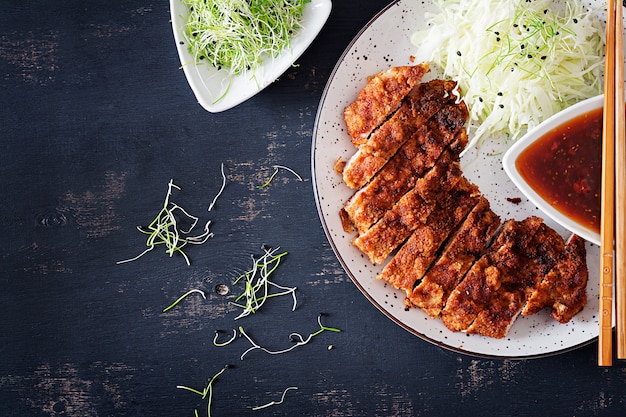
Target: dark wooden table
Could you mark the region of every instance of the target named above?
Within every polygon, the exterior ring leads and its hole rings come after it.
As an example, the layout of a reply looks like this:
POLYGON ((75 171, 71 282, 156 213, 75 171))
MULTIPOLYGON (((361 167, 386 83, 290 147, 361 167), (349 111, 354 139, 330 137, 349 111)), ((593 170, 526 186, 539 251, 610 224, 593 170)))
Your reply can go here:
POLYGON ((322 230, 313 196, 310 165, 311 138, 319 100, 334 65, 349 42, 388 1, 335 0, 330 18, 314 45, 276 83, 240 106, 214 115, 199 107, 180 68, 172 34, 167 1, 5 1, 0 1, 0 191, 0 243, 0 416, 181 416, 206 415, 207 400, 176 386, 184 385, 202 390, 213 375, 230 365, 213 384, 212 415, 351 416, 617 416, 626 410, 626 368, 622 361, 609 368, 598 368, 596 342, 571 352, 540 359, 510 360, 478 358, 436 347, 403 330, 372 306, 342 270, 322 230), (140 253, 146 238, 134 228, 149 223, 161 207, 170 179, 183 189, 174 195, 176 202, 205 221, 212 220, 213 239, 187 250, 191 265, 158 249, 127 265, 115 263, 140 253), (292 313, 290 298, 273 299, 257 314, 235 322, 238 311, 231 303, 240 289, 232 281, 251 266, 251 255, 260 255, 263 244, 289 252, 274 276, 277 282, 298 287, 298 308, 292 313), (240 324, 256 342, 275 351, 291 345, 288 334, 316 332, 319 312, 325 325, 341 328, 341 333, 324 332, 286 355, 270 355, 258 350, 239 357, 250 345, 243 337, 222 348, 212 344, 216 329, 222 342, 240 324), (303 182, 283 170, 269 187, 259 188, 277 164, 288 166, 303 177, 303 182), (161 310, 189 289, 205 290, 206 301, 197 292, 166 313, 161 310), (228 183, 212 212, 206 210, 221 185, 220 164, 225 166, 228 183), (253 412, 253 407, 278 400, 288 386, 284 403, 253 412), (216 285, 225 283, 229 293, 218 294, 216 285))

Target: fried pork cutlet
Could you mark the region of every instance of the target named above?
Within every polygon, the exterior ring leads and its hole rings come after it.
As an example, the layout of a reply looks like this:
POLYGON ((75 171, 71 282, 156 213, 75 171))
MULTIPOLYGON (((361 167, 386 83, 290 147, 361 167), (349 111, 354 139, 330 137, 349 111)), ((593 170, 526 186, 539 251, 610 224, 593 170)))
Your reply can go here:
POLYGON ((428 271, 417 286, 410 293, 407 299, 407 305, 411 307, 415 306, 419 307, 433 318, 438 317, 445 304, 447 298, 471 266, 485 249, 500 226, 500 218, 491 210, 488 200, 483 196, 445 246, 441 255, 428 271))
POLYGON ((464 149, 467 143, 467 135, 464 126, 466 113, 457 106, 446 106, 425 124, 419 127, 415 135, 403 145, 400 149, 366 186, 357 191, 345 204, 343 210, 344 228, 348 233, 355 229, 361 234, 378 220, 409 190, 414 186, 416 182, 435 162, 447 146, 459 153, 464 149))
MULTIPOLYGON (((518 240, 511 246, 507 245, 501 246, 489 260, 484 280, 472 283, 473 286, 481 285, 488 288, 477 301, 486 301, 478 310, 470 325, 463 329, 468 333, 481 335, 496 338, 503 338, 508 332, 514 321, 521 311, 531 290, 554 265, 564 249, 563 238, 541 221, 535 232, 530 240, 518 240)), ((455 289, 444 309, 445 313, 454 296, 460 293, 455 289)), ((463 287, 469 276, 456 288, 463 287)))
POLYGON ((420 125, 424 124, 446 104, 454 104, 456 98, 452 92, 456 86, 456 82, 437 80, 419 84, 412 91, 396 113, 373 132, 367 142, 363 143, 352 157, 348 160, 343 169, 343 180, 350 188, 357 189, 366 184, 416 131, 420 125))
POLYGON ((346 107, 344 115, 353 143, 359 149, 347 163, 341 160, 334 167, 348 186, 357 190, 339 212, 345 232, 358 232, 352 243, 375 264, 381 264, 396 252, 377 277, 406 292, 406 305, 419 307, 432 317, 439 317, 447 329, 496 338, 504 338, 518 315, 531 315, 547 306, 556 320, 565 323, 583 307, 587 300, 586 287, 588 277, 584 241, 575 235, 566 244, 558 233, 534 215, 521 221, 508 220, 503 224, 476 187, 462 175, 458 158, 468 141, 465 127, 469 111, 462 101, 458 102, 454 82, 439 80, 417 84, 428 68, 427 64, 414 67, 396 67, 372 77, 355 102, 346 107))
POLYGON ((522 221, 507 220, 495 240, 484 254, 474 263, 460 283, 453 290, 447 300, 440 317, 446 327, 454 331, 466 331, 477 317, 480 312, 488 308, 490 302, 496 299, 496 295, 507 275, 512 275, 518 270, 524 267, 522 254, 543 222, 540 218, 532 216, 522 221))
POLYGON ((561 323, 566 323, 583 308, 587 301, 586 287, 588 278, 585 243, 583 239, 576 235, 572 235, 565 246, 565 250, 555 266, 531 292, 527 303, 522 311, 522 315, 527 316, 536 313, 545 307, 550 307, 552 317, 561 323))
POLYGON ((379 126, 392 112, 396 111, 405 97, 430 69, 428 63, 422 63, 414 66, 398 66, 380 72, 370 78, 367 84, 360 92, 357 99, 346 107, 344 111, 344 117, 348 132, 356 147, 367 140, 372 130, 379 126))
POLYGON ((416 282, 420 280, 436 258, 440 248, 446 239, 462 222, 467 215, 478 202, 480 198, 480 193, 477 186, 469 182, 466 178, 462 177, 454 188, 438 201, 436 207, 428 218, 426 222, 415 229, 409 238, 385 267, 377 278, 386 281, 396 288, 404 290, 408 296, 412 291, 416 282))
POLYGON ((554 266, 564 250, 565 245, 561 236, 553 229, 542 223, 529 244, 522 253, 523 261, 523 267, 515 270, 503 277, 502 285, 486 308, 478 314, 476 318, 466 332, 496 338, 504 338, 514 321, 520 313, 526 302, 529 293, 554 266))
POLYGON ((445 193, 449 192, 458 182, 463 177, 457 155, 453 155, 448 148, 442 154, 439 160, 422 178, 418 179, 415 187, 404 195, 393 208, 387 211, 382 218, 364 233, 354 239, 353 244, 369 257, 370 261, 375 264, 380 264, 401 244, 408 238, 413 230, 420 225, 424 224, 435 207, 438 200, 443 199, 445 193))

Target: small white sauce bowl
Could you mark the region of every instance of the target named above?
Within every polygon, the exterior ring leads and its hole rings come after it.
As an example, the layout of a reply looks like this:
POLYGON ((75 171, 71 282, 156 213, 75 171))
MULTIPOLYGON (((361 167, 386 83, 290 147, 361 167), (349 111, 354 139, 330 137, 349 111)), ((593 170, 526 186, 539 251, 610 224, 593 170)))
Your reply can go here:
POLYGON ((512 181, 522 193, 548 217, 560 225, 590 242, 599 245, 600 239, 599 233, 579 223, 565 215, 550 204, 533 189, 524 179, 516 167, 516 161, 526 148, 541 138, 550 131, 579 116, 603 106, 603 95, 599 95, 573 105, 547 119, 537 126, 529 131, 511 146, 504 156, 502 162, 505 171, 512 181))

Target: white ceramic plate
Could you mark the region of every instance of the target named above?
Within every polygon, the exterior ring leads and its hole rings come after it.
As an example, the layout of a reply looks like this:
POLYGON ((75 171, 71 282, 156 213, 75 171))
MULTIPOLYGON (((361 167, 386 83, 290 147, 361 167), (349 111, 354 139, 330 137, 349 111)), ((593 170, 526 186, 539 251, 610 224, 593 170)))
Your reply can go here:
MULTIPOLYGON (((450 331, 437 319, 432 319, 418 309, 406 310, 403 304, 405 295, 375 278, 383 266, 375 266, 349 242, 354 236, 344 233, 338 213, 343 203, 353 194, 333 168, 339 156, 346 160, 356 151, 344 129, 342 113, 346 105, 355 100, 367 77, 392 66, 411 64, 410 56, 416 52, 410 41, 410 33, 424 28, 424 13, 428 10, 436 11, 430 1, 399 0, 389 5, 369 22, 349 45, 334 69, 320 103, 313 136, 312 153, 312 166, 315 196, 322 224, 329 240, 340 262, 355 284, 372 303, 393 321, 414 334, 437 345, 456 351, 479 356, 505 358, 530 358, 554 354, 572 349, 594 340, 598 334, 598 289, 599 247, 587 244, 590 279, 587 287, 589 299, 587 306, 568 324, 560 324, 551 318, 547 310, 530 317, 518 317, 506 338, 500 340, 450 331)), ((482 147, 480 151, 468 151, 462 158, 462 167, 467 178, 476 184, 489 200, 494 211, 503 219, 514 218, 520 220, 530 215, 541 215, 536 206, 526 199, 503 171, 501 157, 506 150, 504 142, 482 147), (519 204, 511 203, 511 198, 523 198, 519 204)), ((570 234, 565 229, 547 217, 545 222, 566 237, 570 234)), ((594 6, 601 10, 601 2, 593 2, 594 6)))
POLYGON ((600 245, 600 235, 595 231, 576 222, 559 211, 552 206, 545 200, 523 179, 516 166, 516 161, 520 154, 532 144, 549 132, 576 117, 603 106, 603 96, 601 95, 580 102, 562 111, 547 119, 530 131, 516 142, 511 147, 505 154, 503 158, 503 166, 505 171, 512 181, 526 197, 544 213, 556 222, 570 231, 597 245, 600 245))
POLYGON ((188 12, 187 7, 179 0, 170 0, 171 19, 174 37, 183 70, 190 86, 201 106, 211 112, 220 112, 231 108, 243 102, 258 93, 273 82, 295 62, 316 38, 330 15, 332 5, 331 0, 313 0, 305 6, 303 14, 303 27, 291 41, 291 47, 274 58, 267 58, 260 67, 233 78, 229 81, 228 73, 224 70, 218 70, 209 64, 195 64, 193 59, 188 50, 182 34, 188 12), (227 89, 228 90, 222 99, 217 100, 227 89))

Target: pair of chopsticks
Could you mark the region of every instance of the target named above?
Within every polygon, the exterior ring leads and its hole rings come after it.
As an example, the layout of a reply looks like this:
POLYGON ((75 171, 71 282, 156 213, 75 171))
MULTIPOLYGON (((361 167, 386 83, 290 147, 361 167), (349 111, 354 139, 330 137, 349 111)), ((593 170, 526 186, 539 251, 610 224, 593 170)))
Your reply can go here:
POLYGON ((625 227, 626 207, 626 162, 624 88, 624 55, 623 14, 622 5, 619 1, 609 0, 607 9, 606 38, 606 53, 604 91, 601 203, 600 301, 598 362, 600 366, 612 366, 613 350, 612 325, 613 313, 613 288, 615 288, 617 359, 626 359, 626 252, 625 248, 626 231, 625 227))

